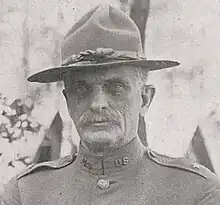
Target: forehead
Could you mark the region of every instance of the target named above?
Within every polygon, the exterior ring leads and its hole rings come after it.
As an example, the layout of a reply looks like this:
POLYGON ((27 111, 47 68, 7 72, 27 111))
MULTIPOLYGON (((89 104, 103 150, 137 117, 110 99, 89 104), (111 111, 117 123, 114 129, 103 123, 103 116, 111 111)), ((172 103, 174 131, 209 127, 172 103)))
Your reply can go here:
POLYGON ((93 68, 84 68, 72 71, 67 72, 64 76, 64 82, 73 81, 83 80, 88 81, 95 81, 106 80, 116 78, 118 78, 130 81, 135 80, 137 80, 138 74, 138 68, 133 67, 129 66, 122 66, 118 67, 109 67, 105 68, 101 67, 93 68))

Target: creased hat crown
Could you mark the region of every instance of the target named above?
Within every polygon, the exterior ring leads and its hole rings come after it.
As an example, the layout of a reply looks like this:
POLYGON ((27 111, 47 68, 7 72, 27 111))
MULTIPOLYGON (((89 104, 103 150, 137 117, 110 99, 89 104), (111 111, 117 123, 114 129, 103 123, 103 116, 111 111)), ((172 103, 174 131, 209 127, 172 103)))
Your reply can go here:
POLYGON ((64 61, 70 56, 86 50, 95 50, 98 48, 113 48, 114 50, 131 51, 143 53, 142 49, 141 40, 140 36, 139 31, 135 23, 124 12, 109 5, 99 5, 90 11, 79 20, 68 32, 65 37, 61 47, 61 51, 62 61, 64 61))
POLYGON ((61 45, 61 65, 41 71, 29 77, 27 81, 46 83, 50 82, 63 81, 63 74, 66 72, 84 68, 89 69, 93 67, 101 67, 103 68, 115 66, 127 66, 140 67, 151 71, 176 66, 180 64, 176 61, 164 60, 147 60, 143 53, 140 34, 139 30, 134 21, 126 14, 122 11, 110 5, 98 5, 85 14, 80 20, 76 22, 73 26, 67 33, 61 45))

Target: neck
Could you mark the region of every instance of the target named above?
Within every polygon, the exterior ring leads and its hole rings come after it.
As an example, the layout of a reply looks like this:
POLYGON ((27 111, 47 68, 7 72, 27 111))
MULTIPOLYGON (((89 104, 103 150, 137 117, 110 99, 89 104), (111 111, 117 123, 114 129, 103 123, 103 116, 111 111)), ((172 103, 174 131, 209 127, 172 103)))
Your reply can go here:
POLYGON ((90 155, 98 157, 103 157, 109 155, 107 154, 112 152, 117 148, 112 148, 105 144, 101 143, 93 142, 95 143, 88 143, 81 141, 80 142, 80 147, 82 147, 86 152, 90 153, 90 155))
POLYGON ((88 143, 81 141, 80 142, 80 147, 84 149, 84 151, 85 151, 91 155, 95 157, 103 157, 103 158, 109 155, 111 155, 111 153, 115 153, 113 152, 125 146, 134 140, 133 138, 131 141, 124 145, 120 146, 115 145, 114 147, 108 145, 108 144, 93 142, 95 143, 88 143))
POLYGON ((145 148, 138 137, 135 137, 134 139, 127 144, 118 148, 110 149, 107 152, 100 154, 95 153, 91 152, 81 141, 79 148, 79 153, 76 161, 79 163, 79 168, 84 170, 92 174, 99 175, 110 174, 115 172, 119 172, 124 169, 126 169, 141 159, 145 150, 145 148))

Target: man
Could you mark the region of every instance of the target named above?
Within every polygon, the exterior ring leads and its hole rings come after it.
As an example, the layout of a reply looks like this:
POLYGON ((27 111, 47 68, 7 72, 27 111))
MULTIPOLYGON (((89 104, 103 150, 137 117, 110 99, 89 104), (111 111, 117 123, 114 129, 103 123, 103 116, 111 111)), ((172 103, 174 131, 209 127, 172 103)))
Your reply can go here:
POLYGON ((18 205, 45 204, 49 205, 60 204, 71 205, 75 204, 85 205, 89 204, 108 205, 163 205, 215 205, 220 204, 220 183, 214 174, 207 169, 186 159, 171 158, 158 154, 143 146, 137 134, 139 116, 144 114, 148 109, 154 94, 154 88, 145 84, 147 73, 146 72, 179 65, 174 61, 151 61, 144 58, 138 29, 132 20, 121 11, 108 5, 98 6, 90 11, 71 28, 65 37, 61 48, 62 58, 62 66, 45 70, 30 77, 29 81, 42 83, 60 81, 64 82, 64 94, 69 112, 81 139, 78 155, 68 156, 55 161, 34 165, 10 180, 6 187, 2 201, 2 205, 18 205))

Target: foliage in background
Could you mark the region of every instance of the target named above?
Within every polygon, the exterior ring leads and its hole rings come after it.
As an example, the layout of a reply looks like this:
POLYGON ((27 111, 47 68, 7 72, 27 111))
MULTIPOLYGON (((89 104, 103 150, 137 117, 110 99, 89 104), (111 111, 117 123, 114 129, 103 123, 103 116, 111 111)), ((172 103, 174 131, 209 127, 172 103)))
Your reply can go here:
MULTIPOLYGON (((17 99, 11 103, 10 104, 7 102, 7 98, 0 94, 0 113, 1 111, 0 118, 0 136, 2 139, 6 139, 8 143, 12 143, 13 141, 20 140, 24 139, 25 142, 27 142, 27 137, 33 134, 35 134, 35 135, 39 133, 42 127, 43 126, 32 117, 31 113, 34 107, 34 105, 31 101, 30 99, 25 99, 23 102, 21 99, 17 99)), ((15 159, 8 162, 8 166, 10 166, 14 167, 13 161, 20 161, 26 165, 29 165, 31 162, 30 156, 19 157, 19 153, 18 153, 15 159)), ((0 153, 0 156, 4 154, 0 153)))
MULTIPOLYGON (((56 154, 57 157, 64 156, 68 154, 72 151, 76 152, 77 149, 70 136, 70 128, 64 121, 64 130, 60 130, 59 135, 59 148, 58 153, 54 153, 54 143, 55 137, 50 136, 51 131, 57 130, 57 126, 52 128, 47 126, 43 120, 44 118, 51 123, 53 120, 53 114, 50 118, 51 112, 50 111, 52 104, 50 103, 54 101, 53 96, 48 96, 49 101, 41 100, 42 96, 37 96, 35 100, 33 97, 27 97, 22 100, 18 99, 11 101, 1 94, 0 95, 0 194, 3 188, 3 184, 7 183, 10 178, 22 170, 30 164, 39 162, 39 157, 37 154, 40 149, 45 147, 45 141, 47 146, 51 146, 51 154, 56 154), (61 145, 64 146, 61 153, 61 145), (41 118, 38 116, 41 115, 41 118)), ((42 161, 47 161, 51 159, 46 158, 42 161)), ((54 133, 53 136, 57 136, 54 133)), ((60 118, 61 122, 63 120, 60 118)))

